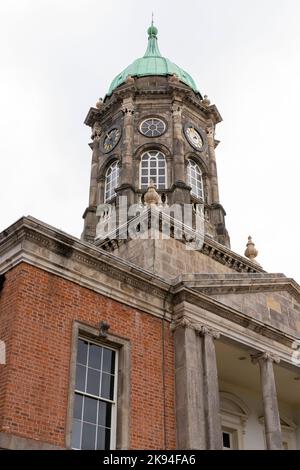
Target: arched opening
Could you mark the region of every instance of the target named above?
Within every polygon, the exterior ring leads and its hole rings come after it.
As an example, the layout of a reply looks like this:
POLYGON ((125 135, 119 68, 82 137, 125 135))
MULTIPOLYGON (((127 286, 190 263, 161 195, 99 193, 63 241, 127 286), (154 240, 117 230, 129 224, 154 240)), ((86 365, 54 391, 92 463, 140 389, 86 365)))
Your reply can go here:
POLYGON ((161 152, 157 150, 149 150, 142 155, 140 167, 140 186, 142 190, 146 190, 152 182, 157 189, 165 189, 167 184, 166 166, 166 162, 165 155, 161 152))
POLYGON ((106 202, 115 197, 115 188, 118 186, 119 182, 119 163, 118 161, 114 161, 108 168, 105 175, 105 185, 104 198, 104 202, 106 202))
POLYGON ((193 160, 189 159, 188 161, 187 170, 187 180, 189 186, 191 186, 191 194, 197 198, 199 199, 203 199, 203 184, 202 173, 200 168, 198 164, 193 160))

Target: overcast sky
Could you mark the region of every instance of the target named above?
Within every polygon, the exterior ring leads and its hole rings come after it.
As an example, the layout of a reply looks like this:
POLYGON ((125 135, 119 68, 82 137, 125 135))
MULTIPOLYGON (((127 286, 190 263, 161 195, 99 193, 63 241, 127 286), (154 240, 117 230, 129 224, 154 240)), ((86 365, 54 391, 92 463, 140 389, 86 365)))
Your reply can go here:
POLYGON ((30 215, 79 237, 83 226, 81 218, 88 201, 91 150, 88 146, 90 131, 83 123, 90 106, 94 106, 98 97, 104 97, 114 76, 145 51, 147 42, 146 30, 150 22, 153 9, 161 53, 189 72, 196 82, 201 93, 206 94, 217 106, 224 121, 218 125, 216 138, 221 141, 217 149, 217 158, 221 201, 227 212, 226 224, 231 237, 232 249, 242 254, 250 233, 259 251, 258 260, 267 271, 281 272, 300 281, 299 244, 299 220, 300 154, 299 147, 300 77, 300 0, 220 0, 199 1, 117 0, 10 0, 0 2, 0 200, 1 207, 0 230, 4 229, 23 215, 30 215))

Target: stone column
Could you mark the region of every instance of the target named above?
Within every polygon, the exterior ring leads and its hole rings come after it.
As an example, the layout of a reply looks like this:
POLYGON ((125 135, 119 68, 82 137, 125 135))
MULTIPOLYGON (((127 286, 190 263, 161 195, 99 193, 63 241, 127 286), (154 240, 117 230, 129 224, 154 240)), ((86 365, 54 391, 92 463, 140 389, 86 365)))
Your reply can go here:
POLYGON ((253 363, 259 363, 260 368, 261 384, 264 413, 264 421, 266 440, 268 450, 278 450, 282 449, 282 441, 280 420, 277 397, 276 387, 274 375, 273 362, 279 363, 280 361, 278 357, 266 352, 262 352, 252 357, 253 363))
POLYGON ((206 424, 207 449, 223 449, 220 411, 220 405, 219 392, 218 375, 214 339, 218 339, 221 335, 219 333, 205 326, 202 326, 199 331, 202 341, 202 347, 204 379, 205 412, 206 424))
POLYGON ((134 108, 133 99, 131 96, 123 99, 122 110, 124 114, 123 148, 122 159, 122 165, 120 175, 120 182, 119 187, 116 192, 120 195, 127 196, 128 200, 128 204, 132 204, 134 202, 133 197, 133 151, 134 129, 134 108))
POLYGON ((96 121, 94 124, 91 137, 93 141, 90 145, 92 149, 92 158, 91 167, 90 186, 89 201, 89 205, 85 211, 83 216, 84 220, 84 229, 81 238, 87 241, 94 241, 96 230, 97 221, 96 212, 98 202, 98 190, 97 175, 98 165, 100 153, 99 144, 102 133, 102 130, 99 122, 96 121))
POLYGON ((182 204, 190 202, 190 189, 187 184, 186 181, 184 153, 184 142, 182 132, 182 120, 181 116, 182 112, 182 103, 180 99, 175 99, 172 104, 173 124, 173 148, 174 170, 174 183, 172 187, 173 191, 172 204, 177 203, 182 203, 182 204))
POLYGON ((215 131, 214 126, 212 123, 211 126, 207 128, 208 151, 209 155, 209 166, 210 174, 211 196, 211 200, 212 204, 219 204, 219 195, 218 184, 217 169, 215 151, 215 144, 214 137, 215 131))
POLYGON ((198 333, 189 320, 183 317, 173 324, 174 336, 175 360, 175 382, 176 404, 177 449, 206 449, 205 421, 204 406, 203 381, 203 371, 202 358, 201 339, 198 333))

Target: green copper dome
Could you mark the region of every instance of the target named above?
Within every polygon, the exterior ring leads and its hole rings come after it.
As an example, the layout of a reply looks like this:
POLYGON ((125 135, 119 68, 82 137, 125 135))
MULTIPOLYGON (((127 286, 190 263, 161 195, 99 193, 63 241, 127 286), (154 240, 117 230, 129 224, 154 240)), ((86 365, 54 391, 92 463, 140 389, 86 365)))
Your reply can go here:
POLYGON ((162 56, 158 48, 157 37, 158 29, 152 24, 148 29, 148 44, 147 49, 143 57, 136 60, 113 79, 109 89, 108 94, 109 95, 119 86, 124 83, 126 79, 130 76, 140 77, 144 76, 155 75, 166 76, 176 74, 179 80, 190 87, 196 92, 198 92, 195 82, 189 74, 168 59, 163 57, 162 56))

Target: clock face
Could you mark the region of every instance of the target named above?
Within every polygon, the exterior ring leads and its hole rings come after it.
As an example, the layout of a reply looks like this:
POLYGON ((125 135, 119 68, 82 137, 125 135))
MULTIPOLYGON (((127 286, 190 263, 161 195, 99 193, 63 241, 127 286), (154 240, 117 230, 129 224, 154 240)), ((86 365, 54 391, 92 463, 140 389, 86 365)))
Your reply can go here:
POLYGON ((121 136, 121 132, 120 129, 116 128, 114 128, 107 132, 106 134, 103 141, 103 148, 105 153, 107 153, 111 151, 117 144, 118 143, 121 136))
POLYGON ((191 145, 198 150, 201 150, 203 146, 203 140, 201 136, 199 131, 192 126, 188 126, 187 128, 186 126, 185 133, 187 138, 191 145))

